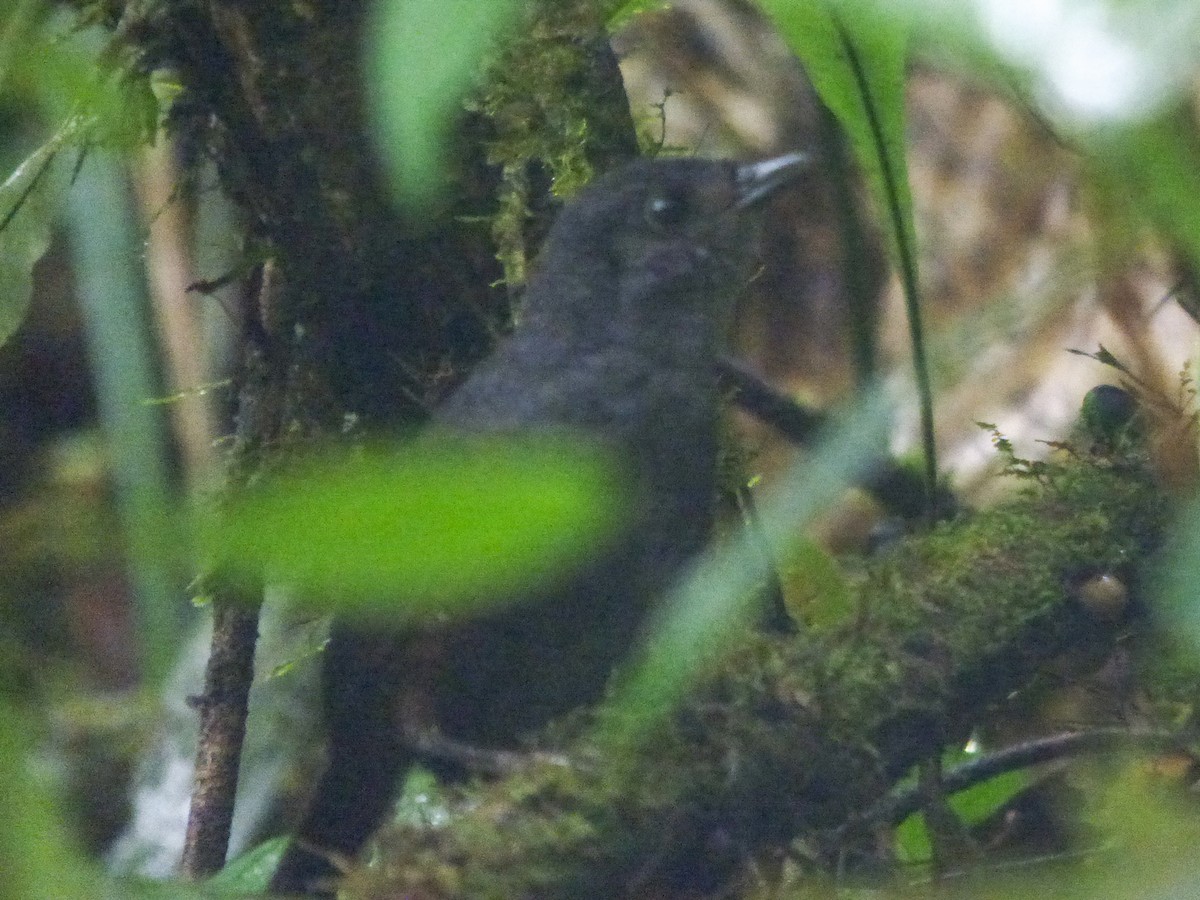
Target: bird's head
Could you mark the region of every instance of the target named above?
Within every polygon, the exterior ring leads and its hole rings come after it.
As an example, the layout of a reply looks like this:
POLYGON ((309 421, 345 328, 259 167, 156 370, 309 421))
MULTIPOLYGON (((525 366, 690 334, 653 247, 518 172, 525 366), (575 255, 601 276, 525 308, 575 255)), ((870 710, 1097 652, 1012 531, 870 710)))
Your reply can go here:
POLYGON ((588 310, 555 310, 581 323, 612 322, 616 327, 698 316, 709 317, 743 284, 750 274, 755 219, 752 209, 781 185, 791 181, 808 168, 808 156, 794 153, 754 163, 680 158, 636 161, 598 178, 564 208, 548 236, 539 267, 544 284, 531 283, 531 293, 542 294, 541 301, 558 305, 564 296, 592 298, 588 310))

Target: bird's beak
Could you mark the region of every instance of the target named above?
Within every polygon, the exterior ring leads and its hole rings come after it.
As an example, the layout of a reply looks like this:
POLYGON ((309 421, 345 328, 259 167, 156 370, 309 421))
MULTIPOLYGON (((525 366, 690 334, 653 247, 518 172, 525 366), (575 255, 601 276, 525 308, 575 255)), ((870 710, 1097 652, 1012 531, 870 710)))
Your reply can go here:
POLYGON ((740 210, 753 205, 769 195, 781 186, 793 180, 810 167, 812 156, 802 152, 793 152, 757 162, 737 165, 735 177, 738 196, 735 206, 740 210))

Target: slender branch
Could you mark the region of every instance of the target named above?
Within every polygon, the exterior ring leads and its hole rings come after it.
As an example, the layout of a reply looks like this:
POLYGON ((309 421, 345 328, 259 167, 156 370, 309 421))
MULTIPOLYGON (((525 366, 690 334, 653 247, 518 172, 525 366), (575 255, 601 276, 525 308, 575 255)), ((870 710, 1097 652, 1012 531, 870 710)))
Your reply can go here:
POLYGON ((213 602, 214 623, 211 654, 207 665, 204 694, 188 701, 200 711, 200 725, 193 791, 181 868, 184 875, 191 879, 205 878, 222 868, 227 853, 253 673, 253 662, 258 629, 258 601, 247 591, 228 586, 216 592, 213 602))
MULTIPOLYGON (((718 364, 718 375, 723 385, 732 392, 732 401, 747 412, 774 428, 791 441, 801 446, 814 444, 830 420, 826 414, 808 408, 766 382, 739 362, 725 357, 718 364)), ((928 513, 926 486, 918 472, 881 459, 879 464, 861 485, 891 513, 910 521, 928 513)), ((938 487, 934 495, 936 515, 940 518, 950 518, 958 508, 957 499, 947 490, 938 487)))
POLYGON ((791 441, 801 446, 814 443, 821 429, 827 425, 829 420, 825 414, 808 408, 764 381, 738 361, 725 357, 717 363, 718 376, 723 386, 732 392, 733 402, 752 415, 775 428, 791 441))
MULTIPOLYGON (((1156 750, 1180 746, 1187 742, 1184 734, 1160 729, 1109 727, 1077 732, 1068 732, 1027 741, 985 754, 953 767, 942 774, 941 786, 946 794, 957 793, 1004 773, 1065 757, 1100 752, 1119 747, 1135 747, 1156 750)), ((898 824, 922 807, 924 799, 920 785, 907 785, 897 788, 855 820, 856 825, 871 822, 898 824)))
POLYGON ((753 492, 749 486, 743 485, 737 489, 737 501, 743 520, 754 543, 762 554, 768 574, 764 590, 761 625, 766 630, 782 634, 792 634, 798 630, 798 624, 788 610, 778 564, 761 522, 753 492))
MULTIPOLYGON (((221 870, 227 855, 252 683, 262 585, 228 581, 218 572, 208 576, 213 613, 213 632, 203 695, 190 699, 200 715, 194 782, 181 866, 183 876, 198 880, 221 870)), ((240 387, 235 450, 229 459, 227 493, 243 488, 263 464, 257 451, 277 434, 280 420, 279 393, 265 390, 264 361, 251 336, 261 330, 261 321, 252 314, 247 315, 246 355, 239 375, 240 387)), ((262 316, 279 303, 282 286, 274 263, 269 261, 261 267, 257 309, 262 316)))

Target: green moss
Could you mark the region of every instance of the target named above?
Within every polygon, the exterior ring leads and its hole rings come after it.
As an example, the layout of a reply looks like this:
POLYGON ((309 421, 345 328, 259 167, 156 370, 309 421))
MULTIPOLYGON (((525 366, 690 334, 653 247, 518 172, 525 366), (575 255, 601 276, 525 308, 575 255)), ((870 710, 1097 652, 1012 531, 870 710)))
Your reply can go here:
POLYGON ((606 12, 604 4, 542 0, 531 4, 522 23, 490 66, 486 87, 467 107, 485 116, 492 128, 486 158, 503 173, 500 200, 491 228, 506 282, 518 287, 524 283, 530 255, 544 232, 542 190, 557 200, 569 199, 599 171, 634 151, 633 131, 615 63, 607 70, 602 62, 610 59, 604 27, 606 12), (535 186, 529 183, 534 172, 548 183, 535 186))

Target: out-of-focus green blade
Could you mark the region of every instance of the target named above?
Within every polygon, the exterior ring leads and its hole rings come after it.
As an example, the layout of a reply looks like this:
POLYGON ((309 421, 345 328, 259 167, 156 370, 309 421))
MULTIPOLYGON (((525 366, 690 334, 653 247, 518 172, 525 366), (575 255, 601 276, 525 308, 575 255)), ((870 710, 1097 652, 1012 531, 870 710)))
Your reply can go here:
POLYGON ((465 94, 477 74, 482 57, 495 38, 512 22, 523 4, 514 0, 377 0, 368 34, 366 68, 370 98, 380 144, 400 198, 407 207, 420 208, 435 199, 443 188, 449 128, 465 94))
POLYGON ((318 603, 386 617, 429 615, 455 607, 500 601, 596 551, 619 519, 622 495, 607 458, 582 446, 560 442, 444 441, 425 439, 398 451, 362 452, 313 460, 235 502, 205 526, 205 547, 222 566, 279 579, 318 603))
MULTIPOLYGON (((718 657, 720 649, 751 614, 755 589, 764 576, 767 563, 752 535, 744 529, 732 541, 707 553, 669 596, 629 677, 618 688, 606 727, 618 746, 637 741, 649 725, 666 715, 699 675, 718 657)), ((772 546, 784 543, 831 503, 875 460, 888 426, 888 411, 881 392, 870 393, 812 456, 796 464, 760 502, 760 527, 772 546)))

